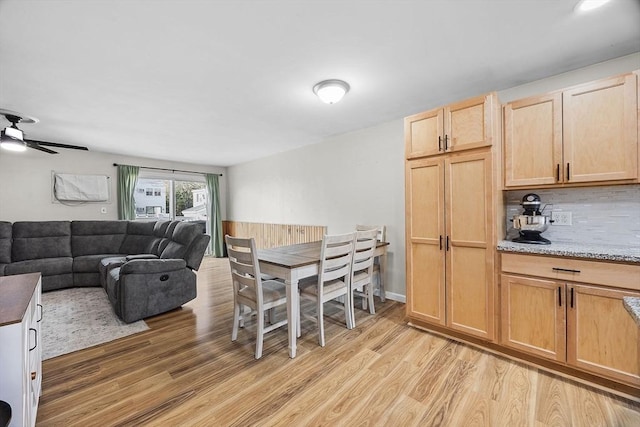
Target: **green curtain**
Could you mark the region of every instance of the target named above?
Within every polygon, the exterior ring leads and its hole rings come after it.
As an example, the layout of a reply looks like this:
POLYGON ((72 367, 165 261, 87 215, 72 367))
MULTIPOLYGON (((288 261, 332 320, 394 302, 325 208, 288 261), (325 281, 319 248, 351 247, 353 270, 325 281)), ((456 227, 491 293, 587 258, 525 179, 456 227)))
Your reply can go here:
POLYGON ((209 227, 211 239, 210 242, 210 251, 213 256, 218 257, 224 256, 223 251, 222 220, 221 222, 220 208, 219 181, 219 176, 216 174, 206 174, 206 180, 208 197, 207 197, 209 212, 208 218, 209 220, 209 227))
POLYGON ((118 165, 118 185, 117 189, 118 205, 118 218, 122 220, 132 220, 136 219, 134 193, 140 167, 136 166, 124 165, 118 165))

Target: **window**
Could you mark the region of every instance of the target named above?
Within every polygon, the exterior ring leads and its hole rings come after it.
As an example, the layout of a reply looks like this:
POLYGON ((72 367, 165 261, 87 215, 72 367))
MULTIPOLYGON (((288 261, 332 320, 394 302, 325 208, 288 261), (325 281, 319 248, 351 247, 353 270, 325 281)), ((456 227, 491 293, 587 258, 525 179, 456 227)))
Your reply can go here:
POLYGON ((135 196, 136 214, 136 219, 158 219, 188 221, 205 221, 207 217, 207 197, 206 184, 203 176, 201 181, 182 179, 155 177, 149 176, 139 176, 136 186, 135 196))

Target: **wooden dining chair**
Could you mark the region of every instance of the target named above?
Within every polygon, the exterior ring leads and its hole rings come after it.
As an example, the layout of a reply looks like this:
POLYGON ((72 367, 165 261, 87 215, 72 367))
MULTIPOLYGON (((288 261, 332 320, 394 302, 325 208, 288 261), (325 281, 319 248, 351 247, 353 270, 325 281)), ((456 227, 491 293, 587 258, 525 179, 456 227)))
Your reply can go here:
POLYGON ((354 253, 352 261, 351 274, 351 285, 352 299, 351 297, 352 307, 351 311, 352 317, 352 326, 355 327, 355 302, 353 296, 356 295, 362 298, 362 307, 365 311, 368 305, 370 314, 375 314, 373 294, 374 258, 374 252, 376 247, 378 231, 377 229, 368 229, 370 230, 357 231, 356 236, 354 253))
MULTIPOLYGON (((352 307, 350 282, 351 266, 355 243, 355 232, 337 235, 325 235, 322 244, 319 272, 318 277, 304 280, 299 283, 301 302, 305 299, 312 300, 316 303, 316 319, 318 330, 318 337, 320 346, 325 347, 324 323, 323 316, 325 303, 339 297, 345 297, 344 306, 345 321, 348 329, 353 328, 352 321, 352 307)), ((300 318, 300 306, 298 306, 299 313, 298 318, 300 318)))
POLYGON ((257 323, 255 359, 259 359, 262 355, 264 335, 269 332, 287 324, 287 319, 275 322, 273 308, 280 306, 286 306, 287 301, 285 285, 281 282, 271 280, 263 281, 260 272, 254 238, 238 238, 227 235, 225 237, 232 278, 234 303, 232 341, 236 341, 239 327, 244 327, 245 306, 251 309, 250 314, 255 314, 257 323), (265 326, 265 316, 268 312, 270 325, 265 326))
MULTIPOLYGON (((380 257, 376 255, 374 263, 374 278, 378 285, 378 294, 381 301, 383 302, 386 300, 385 296, 385 292, 384 283, 380 268, 380 257)), ((383 225, 375 226, 377 225, 356 225, 356 231, 363 231, 373 229, 377 229, 377 240, 381 242, 386 242, 386 227, 383 225)))

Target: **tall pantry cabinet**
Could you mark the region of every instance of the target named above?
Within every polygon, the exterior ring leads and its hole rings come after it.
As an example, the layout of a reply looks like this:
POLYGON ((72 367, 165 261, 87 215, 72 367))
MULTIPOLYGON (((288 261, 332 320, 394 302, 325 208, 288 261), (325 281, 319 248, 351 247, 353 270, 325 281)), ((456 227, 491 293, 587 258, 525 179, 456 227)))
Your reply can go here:
POLYGON ((405 118, 406 172, 407 316, 414 325, 425 327, 435 326, 491 341, 495 339, 496 259, 495 243, 502 232, 502 197, 499 190, 500 152, 500 107, 496 94, 491 93, 405 118))

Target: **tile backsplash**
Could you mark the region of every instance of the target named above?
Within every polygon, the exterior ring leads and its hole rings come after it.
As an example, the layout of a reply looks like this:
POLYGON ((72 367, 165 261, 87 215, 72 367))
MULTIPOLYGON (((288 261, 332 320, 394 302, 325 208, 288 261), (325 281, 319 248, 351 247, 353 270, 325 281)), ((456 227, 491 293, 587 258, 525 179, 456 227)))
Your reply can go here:
POLYGON ((612 186, 509 191, 505 191, 505 199, 507 223, 507 236, 508 240, 518 235, 518 231, 514 229, 510 220, 515 215, 520 214, 524 211, 520 205, 523 196, 528 193, 534 193, 540 196, 543 208, 547 204, 546 210, 542 214, 551 216, 552 211, 572 212, 572 226, 551 225, 542 235, 553 242, 562 243, 597 244, 605 245, 628 246, 640 248, 640 185, 620 185, 612 186))

